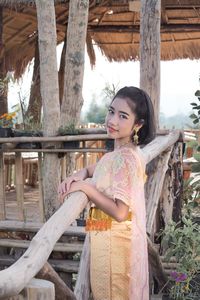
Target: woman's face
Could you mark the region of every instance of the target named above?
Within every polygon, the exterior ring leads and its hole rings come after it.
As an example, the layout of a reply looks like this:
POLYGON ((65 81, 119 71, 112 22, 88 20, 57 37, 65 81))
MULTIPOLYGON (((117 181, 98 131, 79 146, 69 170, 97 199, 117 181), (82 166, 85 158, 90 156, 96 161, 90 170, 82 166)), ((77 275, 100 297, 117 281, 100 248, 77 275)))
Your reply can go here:
POLYGON ((136 117, 134 113, 132 111, 126 100, 124 98, 116 97, 111 104, 108 109, 108 112, 105 121, 108 135, 110 138, 120 140, 120 142, 129 142, 131 138, 131 136, 133 132, 133 128, 135 123, 136 117))

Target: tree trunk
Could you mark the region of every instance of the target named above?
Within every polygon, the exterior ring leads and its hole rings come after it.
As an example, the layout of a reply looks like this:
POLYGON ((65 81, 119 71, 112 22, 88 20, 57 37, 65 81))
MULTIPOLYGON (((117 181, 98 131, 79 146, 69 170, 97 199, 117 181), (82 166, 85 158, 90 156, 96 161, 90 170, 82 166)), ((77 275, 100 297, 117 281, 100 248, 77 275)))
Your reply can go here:
POLYGON ((159 120, 160 98, 160 27, 161 5, 161 0, 141 0, 141 5, 140 28, 140 87, 146 91, 149 95, 152 100, 154 107, 155 112, 155 116, 157 127, 159 127, 159 120))
POLYGON ((5 80, 6 74, 4 65, 5 61, 4 53, 3 36, 3 8, 4 7, 0 6, 0 79, 3 83, 4 86, 0 89, 0 115, 4 114, 4 113, 8 112, 8 105, 7 101, 8 91, 8 82, 5 80))
MULTIPOLYGON (((61 109, 61 126, 65 126, 71 123, 77 124, 79 120, 81 110, 83 103, 82 90, 84 70, 85 54, 85 47, 87 28, 88 18, 89 0, 71 0, 69 7, 69 13, 67 35, 67 44, 65 61, 64 88, 64 92, 61 109)), ((74 159, 74 154, 67 154, 67 175, 71 174, 75 168, 74 159)))
POLYGON ((30 119, 31 124, 34 124, 39 125, 41 120, 41 113, 42 101, 40 89, 40 65, 39 54, 38 41, 36 42, 35 53, 34 67, 33 74, 29 102, 28 108, 26 113, 26 117, 29 119, 30 119))
MULTIPOLYGON (((43 108, 43 130, 44 136, 55 136, 58 132, 60 117, 59 95, 57 66, 56 53, 56 29, 55 14, 54 1, 36 0, 37 13, 38 19, 39 52, 40 56, 40 68, 41 88, 41 92, 43 108)), ((57 154, 50 153, 52 154, 44 154, 43 171, 44 176, 43 179, 44 197, 45 217, 47 219, 54 213, 58 206, 58 195, 57 191, 60 178, 60 166, 57 154)))

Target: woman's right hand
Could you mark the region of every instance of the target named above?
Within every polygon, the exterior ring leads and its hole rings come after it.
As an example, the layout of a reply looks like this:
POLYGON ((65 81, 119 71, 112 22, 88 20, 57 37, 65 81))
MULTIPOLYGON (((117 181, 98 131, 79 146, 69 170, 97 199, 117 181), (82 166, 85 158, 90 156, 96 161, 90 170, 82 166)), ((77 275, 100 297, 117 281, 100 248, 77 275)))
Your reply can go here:
POLYGON ((70 187, 72 183, 73 182, 81 180, 83 180, 77 176, 71 176, 69 177, 68 177, 59 185, 58 190, 59 195, 61 195, 61 196, 67 193, 70 189, 70 187))

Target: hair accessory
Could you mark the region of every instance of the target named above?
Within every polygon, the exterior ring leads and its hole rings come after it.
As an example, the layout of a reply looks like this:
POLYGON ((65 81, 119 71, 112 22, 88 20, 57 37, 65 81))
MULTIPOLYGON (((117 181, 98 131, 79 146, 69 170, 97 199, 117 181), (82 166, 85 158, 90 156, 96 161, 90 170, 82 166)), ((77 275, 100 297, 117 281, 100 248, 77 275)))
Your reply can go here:
POLYGON ((140 128, 136 127, 135 127, 133 131, 133 142, 136 146, 137 145, 139 140, 138 133, 138 132, 140 128))

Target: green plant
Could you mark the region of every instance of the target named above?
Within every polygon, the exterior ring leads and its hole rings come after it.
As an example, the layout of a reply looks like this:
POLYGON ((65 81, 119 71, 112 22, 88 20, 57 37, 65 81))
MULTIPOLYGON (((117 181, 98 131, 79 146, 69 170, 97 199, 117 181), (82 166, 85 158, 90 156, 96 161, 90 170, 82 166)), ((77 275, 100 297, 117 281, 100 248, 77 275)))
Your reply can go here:
POLYGON ((80 132, 81 131, 77 128, 76 127, 74 123, 70 123, 70 124, 65 126, 61 126, 58 130, 58 133, 61 135, 70 135, 79 134, 80 132))
POLYGON ((195 93, 195 95, 197 98, 199 102, 199 103, 197 102, 198 103, 194 102, 190 103, 192 107, 192 108, 194 111, 194 113, 190 115, 190 117, 195 125, 199 123, 200 122, 200 90, 197 90, 195 93))
POLYGON ((166 260, 170 260, 170 258, 174 257, 177 264, 176 270, 170 274, 170 281, 171 285, 170 290, 170 297, 174 300, 182 300, 199 299, 200 286, 198 282, 194 281, 200 269, 200 262, 199 258, 200 252, 200 225, 192 221, 190 215, 186 214, 182 218, 182 222, 174 223, 176 222, 171 221, 162 233, 162 247, 166 249, 165 256, 166 260))

